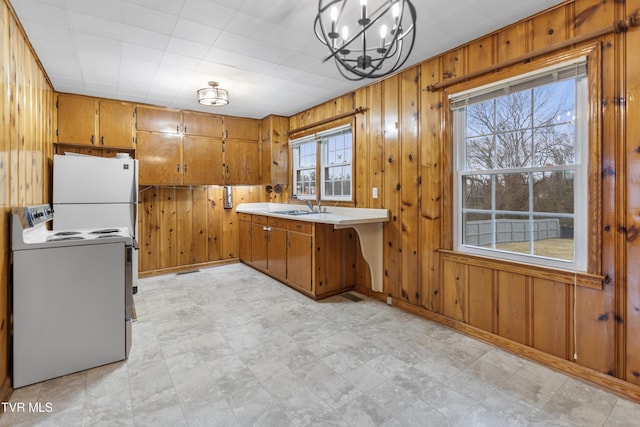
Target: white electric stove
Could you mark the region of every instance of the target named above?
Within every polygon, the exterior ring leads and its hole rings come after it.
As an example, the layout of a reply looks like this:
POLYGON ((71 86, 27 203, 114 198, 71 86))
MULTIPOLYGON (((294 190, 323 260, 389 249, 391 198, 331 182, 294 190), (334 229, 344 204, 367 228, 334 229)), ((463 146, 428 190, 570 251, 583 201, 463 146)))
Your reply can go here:
POLYGON ((132 253, 134 242, 127 227, 96 229, 48 230, 47 225, 53 218, 54 213, 48 204, 24 208, 14 209, 12 213, 12 237, 13 305, 12 309, 13 343, 13 387, 17 388, 49 379, 125 359, 131 346, 131 326, 133 306, 132 277, 132 253))

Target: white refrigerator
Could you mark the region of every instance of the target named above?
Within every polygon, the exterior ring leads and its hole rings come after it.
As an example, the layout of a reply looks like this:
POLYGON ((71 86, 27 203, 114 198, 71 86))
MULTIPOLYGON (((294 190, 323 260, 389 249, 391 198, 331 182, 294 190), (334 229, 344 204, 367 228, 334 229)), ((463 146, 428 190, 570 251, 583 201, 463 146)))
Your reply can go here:
MULTIPOLYGON (((129 157, 106 158, 86 155, 68 154, 64 155, 54 155, 53 164, 53 230, 95 228, 128 227, 131 235, 137 240, 138 172, 138 161, 129 157)), ((133 261, 133 287, 137 290, 138 276, 138 251, 136 242, 134 246, 133 261)))

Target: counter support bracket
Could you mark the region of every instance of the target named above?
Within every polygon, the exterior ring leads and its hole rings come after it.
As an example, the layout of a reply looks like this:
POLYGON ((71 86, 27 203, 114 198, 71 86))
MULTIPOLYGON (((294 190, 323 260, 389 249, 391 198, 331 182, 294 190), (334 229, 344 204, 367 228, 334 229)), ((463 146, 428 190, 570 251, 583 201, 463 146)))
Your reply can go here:
POLYGON ((376 223, 348 224, 335 224, 334 229, 354 228, 359 237, 360 245, 362 254, 370 269, 372 290, 376 292, 383 292, 383 224, 380 222, 376 223))

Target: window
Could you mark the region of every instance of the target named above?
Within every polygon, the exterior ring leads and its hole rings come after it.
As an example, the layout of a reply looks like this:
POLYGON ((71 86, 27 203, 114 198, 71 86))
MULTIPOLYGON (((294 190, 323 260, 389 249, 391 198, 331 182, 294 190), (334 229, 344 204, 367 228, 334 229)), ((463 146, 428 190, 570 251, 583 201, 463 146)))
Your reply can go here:
POLYGON ((586 62, 583 58, 569 63, 565 63, 512 79, 450 96, 450 104, 453 111, 454 134, 456 151, 454 208, 457 216, 454 227, 454 237, 457 250, 529 263, 582 271, 586 270, 588 191, 587 172, 588 150, 588 104, 586 62))
POLYGON ((353 192, 352 165, 353 136, 350 124, 291 141, 293 164, 293 193, 299 198, 316 199, 319 193, 321 200, 351 201, 353 192), (316 176, 320 176, 320 183, 317 182, 316 176), (316 162, 318 157, 321 162, 316 162))

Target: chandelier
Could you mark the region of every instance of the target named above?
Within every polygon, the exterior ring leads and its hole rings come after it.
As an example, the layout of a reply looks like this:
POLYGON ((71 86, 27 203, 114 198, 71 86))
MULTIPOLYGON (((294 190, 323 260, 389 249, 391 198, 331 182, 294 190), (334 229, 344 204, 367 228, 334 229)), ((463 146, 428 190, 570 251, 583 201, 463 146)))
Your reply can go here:
POLYGON ((323 63, 333 58, 341 75, 347 79, 355 81, 367 78, 379 78, 395 72, 406 62, 415 42, 416 11, 410 0, 376 0, 381 4, 374 9, 369 8, 368 0, 319 0, 318 11, 314 25, 317 38, 330 49, 330 54, 324 58, 323 63))
POLYGON ((228 91, 218 87, 218 82, 210 81, 208 83, 209 87, 200 89, 197 91, 198 101, 200 104, 208 106, 216 106, 227 105, 229 102, 228 91))

